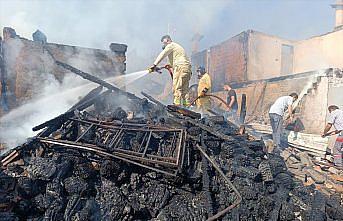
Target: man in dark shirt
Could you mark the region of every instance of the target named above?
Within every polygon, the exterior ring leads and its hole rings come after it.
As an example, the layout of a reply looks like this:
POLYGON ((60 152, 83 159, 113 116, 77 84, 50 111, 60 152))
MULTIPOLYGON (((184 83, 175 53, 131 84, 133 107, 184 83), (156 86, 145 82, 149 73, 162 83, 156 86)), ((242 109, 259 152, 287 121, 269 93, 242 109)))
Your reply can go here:
POLYGON ((227 99, 227 103, 229 107, 225 107, 226 109, 224 115, 225 118, 232 117, 235 123, 238 124, 239 124, 239 121, 237 115, 238 108, 237 97, 235 90, 231 88, 232 87, 228 84, 225 84, 223 87, 224 91, 226 91, 228 92, 227 99))

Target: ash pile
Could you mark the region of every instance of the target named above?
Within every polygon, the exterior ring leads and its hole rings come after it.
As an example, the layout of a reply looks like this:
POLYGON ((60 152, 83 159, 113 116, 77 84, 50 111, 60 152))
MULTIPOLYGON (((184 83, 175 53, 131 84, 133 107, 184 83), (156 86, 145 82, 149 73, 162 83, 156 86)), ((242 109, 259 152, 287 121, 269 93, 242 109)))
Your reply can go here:
POLYGON ((40 125, 36 126, 33 130, 41 130, 39 134, 22 145, 9 151, 1 157, 0 182, 0 220, 218 220, 301 220, 305 221, 328 220, 342 220, 343 209, 338 195, 327 196, 316 190, 314 186, 305 186, 288 172, 284 160, 278 155, 265 153, 265 147, 262 140, 255 140, 247 134, 239 134, 237 127, 219 116, 201 118, 200 114, 174 106, 165 106, 146 94, 143 99, 112 86, 104 85, 112 90, 105 90, 101 87, 93 90, 65 113, 40 125))

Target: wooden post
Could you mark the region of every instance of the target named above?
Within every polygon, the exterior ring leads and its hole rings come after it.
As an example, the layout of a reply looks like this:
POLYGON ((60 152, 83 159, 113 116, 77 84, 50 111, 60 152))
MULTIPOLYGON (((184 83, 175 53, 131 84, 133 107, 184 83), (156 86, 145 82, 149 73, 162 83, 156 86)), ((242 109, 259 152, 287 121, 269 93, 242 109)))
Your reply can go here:
POLYGON ((246 115, 246 94, 242 94, 241 104, 240 115, 240 124, 244 124, 245 119, 246 115))

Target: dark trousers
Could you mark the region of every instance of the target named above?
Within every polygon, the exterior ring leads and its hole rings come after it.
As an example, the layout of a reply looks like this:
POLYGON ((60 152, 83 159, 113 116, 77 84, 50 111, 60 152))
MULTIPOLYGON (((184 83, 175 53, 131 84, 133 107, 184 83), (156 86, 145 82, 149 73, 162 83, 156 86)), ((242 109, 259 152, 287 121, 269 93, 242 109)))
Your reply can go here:
POLYGON ((273 141, 275 146, 279 148, 281 147, 281 137, 283 121, 283 117, 279 115, 274 113, 270 113, 269 115, 272 128, 273 134, 273 141))

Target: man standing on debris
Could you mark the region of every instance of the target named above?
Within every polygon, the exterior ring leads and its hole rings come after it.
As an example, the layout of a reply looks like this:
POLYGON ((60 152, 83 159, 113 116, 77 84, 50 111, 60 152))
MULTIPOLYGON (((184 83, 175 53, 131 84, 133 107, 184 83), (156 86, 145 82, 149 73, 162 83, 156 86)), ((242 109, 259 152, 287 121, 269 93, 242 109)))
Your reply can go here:
POLYGON ((178 44, 172 41, 171 37, 168 35, 166 35, 161 38, 161 42, 163 43, 163 50, 158 56, 151 67, 149 69, 150 71, 154 71, 157 69, 157 65, 165 58, 168 56, 169 61, 170 65, 173 69, 173 91, 174 99, 173 103, 178 106, 182 105, 188 107, 190 104, 188 92, 189 90, 189 83, 191 76, 191 66, 190 61, 185 52, 184 48, 178 44))
POLYGON ((283 96, 278 98, 271 107, 269 111, 269 115, 273 133, 273 138, 274 146, 280 148, 281 148, 281 137, 283 122, 283 116, 287 108, 288 110, 290 121, 293 121, 293 115, 292 104, 298 99, 298 95, 296 93, 292 93, 288 96, 283 96))
POLYGON ((237 115, 238 107, 237 96, 235 90, 233 89, 232 88, 230 84, 226 83, 225 85, 224 83, 223 90, 226 91, 227 91, 227 102, 228 106, 226 111, 224 114, 224 116, 225 118, 232 117, 236 124, 239 124, 239 121, 237 115))
POLYGON ((338 134, 339 134, 337 138, 336 139, 333 150, 334 160, 334 165, 338 167, 343 168, 342 154, 343 146, 343 111, 339 109, 336 105, 332 105, 328 107, 329 113, 328 118, 328 122, 322 134, 322 137, 338 134), (332 125, 334 126, 335 130, 330 132, 329 132, 332 127, 332 125))
POLYGON ((210 110, 211 106, 211 102, 210 97, 206 96, 205 95, 210 92, 211 92, 211 80, 210 76, 206 71, 204 67, 200 66, 199 66, 197 70, 197 75, 199 80, 198 87, 198 95, 199 97, 196 102, 198 110, 204 113, 206 113, 209 108, 210 110))

